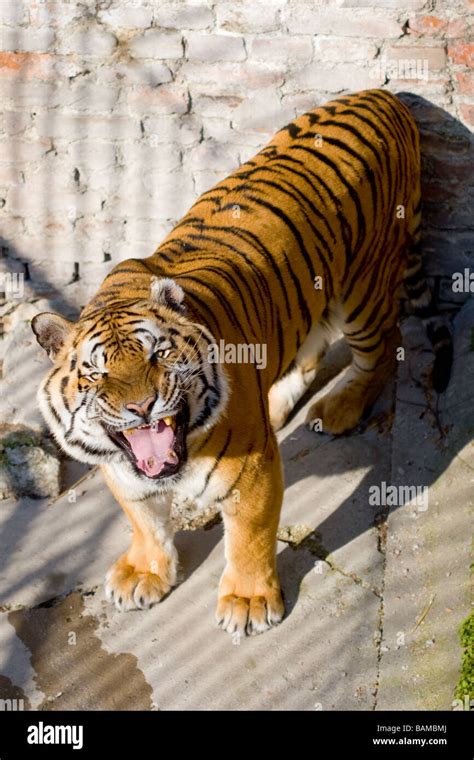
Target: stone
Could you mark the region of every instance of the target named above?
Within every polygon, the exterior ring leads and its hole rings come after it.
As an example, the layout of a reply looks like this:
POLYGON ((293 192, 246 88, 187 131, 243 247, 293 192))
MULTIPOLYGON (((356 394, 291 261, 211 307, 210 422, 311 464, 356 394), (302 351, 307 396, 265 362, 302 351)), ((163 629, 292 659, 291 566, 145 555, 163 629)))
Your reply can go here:
POLYGON ((60 490, 60 458, 56 448, 50 439, 43 436, 36 431, 25 426, 1 424, 0 429, 0 498, 29 496, 35 498, 56 497, 60 490))

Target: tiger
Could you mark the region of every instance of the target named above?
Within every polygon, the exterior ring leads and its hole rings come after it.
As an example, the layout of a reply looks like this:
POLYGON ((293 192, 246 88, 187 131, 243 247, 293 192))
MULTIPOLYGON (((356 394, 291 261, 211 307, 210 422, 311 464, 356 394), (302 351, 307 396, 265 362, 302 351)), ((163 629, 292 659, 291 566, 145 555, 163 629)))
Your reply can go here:
POLYGON ((285 483, 276 435, 314 380, 334 329, 341 330, 353 358, 333 387, 311 405, 306 421, 310 429, 337 436, 357 428, 394 372, 400 341, 399 319, 401 297, 409 299, 415 313, 426 321, 434 348, 433 389, 441 394, 447 385, 452 352, 450 330, 437 320, 434 300, 424 275, 421 254, 420 150, 418 129, 406 105, 391 92, 375 89, 340 97, 299 116, 277 132, 262 150, 200 196, 149 258, 127 258, 113 268, 75 323, 49 311, 33 318, 32 330, 54 364, 37 391, 40 409, 59 446, 69 456, 100 467, 108 487, 132 524, 132 543, 105 575, 105 595, 119 610, 146 609, 163 599, 178 582, 178 560, 170 511, 173 499, 191 501, 198 510, 217 506, 223 521, 225 562, 218 588, 216 622, 224 631, 241 636, 263 633, 283 620, 285 608, 276 563, 278 526, 285 483), (265 361, 225 361, 219 346, 265 346, 265 361))

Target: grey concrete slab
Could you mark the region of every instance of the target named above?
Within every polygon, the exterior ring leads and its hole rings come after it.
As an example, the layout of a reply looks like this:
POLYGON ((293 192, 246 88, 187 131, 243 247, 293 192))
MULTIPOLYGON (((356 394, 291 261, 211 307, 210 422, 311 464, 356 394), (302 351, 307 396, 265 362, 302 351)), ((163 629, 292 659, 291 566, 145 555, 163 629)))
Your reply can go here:
POLYGON ((390 429, 394 388, 390 385, 374 407, 369 424, 362 423, 358 430, 345 436, 329 436, 309 431, 304 423, 309 408, 319 396, 329 391, 338 379, 336 374, 344 365, 348 354, 337 344, 329 354, 313 387, 296 414, 279 434, 280 445, 284 463, 286 487, 281 519, 281 526, 299 526, 315 533, 321 555, 344 572, 352 575, 371 588, 380 589, 383 575, 383 557, 378 550, 378 531, 375 524, 378 510, 369 504, 368 489, 372 483, 389 478, 391 463, 391 438, 390 429), (332 378, 327 385, 322 385, 328 377, 332 378))
POLYGON ((438 403, 426 394, 419 382, 428 362, 424 335, 416 321, 410 324, 405 337, 411 344, 410 360, 400 366, 399 391, 393 433, 392 483, 398 486, 415 485, 428 487, 426 503, 407 502, 390 508, 387 530, 383 629, 377 709, 450 709, 461 665, 457 630, 472 604, 469 567, 471 562, 472 520, 474 501, 474 423, 473 400, 474 354, 470 345, 474 324, 474 301, 470 300, 462 309, 455 322, 455 359, 450 386, 438 403))
POLYGON ((376 681, 379 599, 372 593, 327 566, 315 569, 314 557, 308 552, 280 546, 279 562, 289 614, 282 624, 263 636, 244 638, 232 637, 215 628, 213 619, 218 580, 224 563, 221 529, 219 525, 211 530, 182 534, 181 554, 184 558, 185 581, 152 610, 121 614, 105 602, 101 592, 85 599, 86 610, 99 622, 96 634, 107 651, 117 654, 127 652, 137 656, 138 665, 153 688, 153 702, 162 710, 187 709, 219 710, 292 709, 315 710, 347 709, 372 709, 376 681), (189 576, 190 564, 195 570, 189 576))
POLYGON ((35 605, 79 587, 87 589, 101 583, 109 565, 127 545, 128 538, 127 527, 120 510, 104 483, 100 473, 94 471, 87 475, 70 490, 55 500, 49 501, 26 498, 19 501, 7 500, 0 502, 0 606, 14 606, 35 605))
POLYGON ((26 700, 29 708, 36 709, 43 701, 44 695, 36 683, 36 673, 31 663, 31 652, 16 634, 15 629, 9 620, 7 612, 0 612, 0 698, 11 698, 15 696, 12 687, 20 691, 19 698, 26 700), (2 680, 6 681, 2 689, 2 680))

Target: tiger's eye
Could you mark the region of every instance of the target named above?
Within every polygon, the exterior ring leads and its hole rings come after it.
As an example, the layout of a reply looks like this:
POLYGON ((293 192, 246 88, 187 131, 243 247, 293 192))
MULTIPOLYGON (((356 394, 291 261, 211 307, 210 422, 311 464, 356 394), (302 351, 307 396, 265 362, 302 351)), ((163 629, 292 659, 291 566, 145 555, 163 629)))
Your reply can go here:
POLYGON ((169 349, 159 349, 154 352, 153 357, 153 358, 162 359, 166 359, 169 355, 171 351, 171 349, 167 348, 169 349))
POLYGON ((102 376, 101 373, 95 372, 97 373, 90 373, 92 374, 82 376, 82 379, 84 379, 88 381, 93 383, 98 381, 102 376))

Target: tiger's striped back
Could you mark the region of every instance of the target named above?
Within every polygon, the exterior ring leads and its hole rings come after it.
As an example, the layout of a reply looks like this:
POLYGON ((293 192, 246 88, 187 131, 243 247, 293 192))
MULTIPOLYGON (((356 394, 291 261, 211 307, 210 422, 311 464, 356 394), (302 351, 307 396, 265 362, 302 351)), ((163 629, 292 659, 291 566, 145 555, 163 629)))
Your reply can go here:
POLYGON ((183 287, 193 311, 215 334, 231 343, 264 343, 271 347, 265 381, 267 388, 286 371, 311 328, 333 300, 342 300, 352 311, 370 318, 374 309, 383 309, 394 295, 402 278, 407 241, 419 235, 420 215, 419 160, 418 132, 408 109, 389 92, 375 90, 341 98, 300 116, 278 132, 266 147, 227 178, 202 195, 149 259, 118 265, 100 293, 101 301, 120 283, 133 292, 129 274, 144 272, 144 288, 148 271, 175 278, 183 287))

